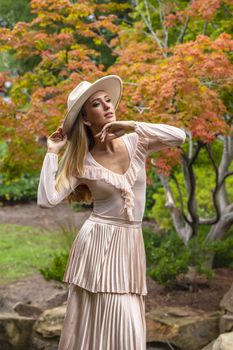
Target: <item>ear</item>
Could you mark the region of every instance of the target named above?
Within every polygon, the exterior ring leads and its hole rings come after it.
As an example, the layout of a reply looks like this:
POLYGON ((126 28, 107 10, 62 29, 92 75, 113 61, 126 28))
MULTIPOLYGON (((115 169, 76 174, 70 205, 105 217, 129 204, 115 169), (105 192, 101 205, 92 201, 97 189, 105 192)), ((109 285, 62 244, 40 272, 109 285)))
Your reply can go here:
POLYGON ((91 123, 88 121, 84 119, 83 118, 83 123, 88 126, 91 126, 91 123))

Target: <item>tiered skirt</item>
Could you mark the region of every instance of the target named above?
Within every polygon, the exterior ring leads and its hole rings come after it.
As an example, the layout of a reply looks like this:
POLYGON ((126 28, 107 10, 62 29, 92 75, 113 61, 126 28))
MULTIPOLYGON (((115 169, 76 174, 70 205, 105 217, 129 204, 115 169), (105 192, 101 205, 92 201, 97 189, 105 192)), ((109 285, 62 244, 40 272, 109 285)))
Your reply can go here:
POLYGON ((145 297, 147 293, 146 280, 146 258, 141 226, 141 222, 133 222, 91 214, 79 231, 73 243, 64 275, 63 281, 69 283, 69 294, 67 302, 67 308, 60 339, 58 350, 146 350, 145 301, 145 297))

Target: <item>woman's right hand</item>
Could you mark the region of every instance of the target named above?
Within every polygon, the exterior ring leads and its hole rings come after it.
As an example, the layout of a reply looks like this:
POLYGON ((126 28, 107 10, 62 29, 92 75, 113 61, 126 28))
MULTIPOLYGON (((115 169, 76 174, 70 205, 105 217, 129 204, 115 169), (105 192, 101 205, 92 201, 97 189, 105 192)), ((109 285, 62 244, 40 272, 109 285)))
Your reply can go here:
POLYGON ((60 127, 48 137, 47 142, 48 152, 50 152, 58 154, 61 148, 65 145, 67 141, 67 137, 63 132, 62 127, 60 127))

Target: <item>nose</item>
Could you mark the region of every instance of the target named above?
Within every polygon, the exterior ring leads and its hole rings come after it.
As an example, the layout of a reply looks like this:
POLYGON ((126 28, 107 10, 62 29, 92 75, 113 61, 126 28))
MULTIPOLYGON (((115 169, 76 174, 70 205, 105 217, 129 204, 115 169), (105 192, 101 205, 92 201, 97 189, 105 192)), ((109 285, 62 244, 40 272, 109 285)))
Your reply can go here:
POLYGON ((103 103, 103 107, 105 111, 106 110, 110 108, 109 103, 106 101, 101 102, 103 103))

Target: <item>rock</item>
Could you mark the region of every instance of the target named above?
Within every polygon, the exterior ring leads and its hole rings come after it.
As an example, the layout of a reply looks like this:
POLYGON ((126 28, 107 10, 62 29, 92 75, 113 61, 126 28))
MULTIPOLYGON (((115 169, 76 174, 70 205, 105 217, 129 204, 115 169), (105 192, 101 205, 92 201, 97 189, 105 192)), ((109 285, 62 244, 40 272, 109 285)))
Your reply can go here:
POLYGON ((31 335, 34 323, 35 323, 35 319, 21 316, 14 312, 10 313, 6 312, 0 315, 0 350, 24 350, 30 348, 31 339, 31 335))
POLYGON ((171 350, 175 349, 173 350, 178 350, 178 348, 171 347, 171 344, 165 343, 167 344, 163 343, 147 343, 146 350, 171 350))
POLYGON ((64 305, 51 309, 45 310, 41 315, 36 322, 34 326, 34 331, 38 333, 43 337, 46 338, 50 338, 59 337, 61 332, 63 321, 65 314, 66 310, 66 306, 64 303, 64 305))
POLYGON ((27 317, 38 318, 42 312, 42 310, 37 307, 19 302, 13 306, 13 308, 19 315, 27 317))
POLYGON ((220 335, 214 343, 212 349, 210 350, 232 350, 233 348, 233 332, 229 332, 231 333, 225 333, 220 335))
POLYGON ((48 306, 47 308, 49 309, 57 307, 61 305, 67 300, 68 296, 68 289, 67 291, 63 291, 55 294, 51 297, 46 300, 48 306))
POLYGON ((219 326, 220 330, 220 334, 223 333, 233 331, 233 314, 231 313, 227 313, 221 317, 220 320, 219 326))
POLYGON ((220 307, 225 310, 229 312, 233 313, 233 283, 230 289, 224 296, 220 303, 220 307))
POLYGON ((212 341, 212 342, 208 344, 208 345, 201 349, 202 350, 212 350, 213 349, 213 345, 215 341, 212 341))
POLYGON ((11 312, 12 312, 12 307, 9 301, 6 297, 2 297, 1 295, 0 302, 0 314, 8 312, 8 313, 11 312))
POLYGON ((219 331, 218 325, 221 312, 209 312, 207 313, 201 310, 196 310, 186 307, 161 307, 163 308, 158 308, 146 314, 147 332, 147 342, 165 342, 167 341, 173 345, 183 350, 198 350, 200 349, 211 341, 217 338, 219 331))

